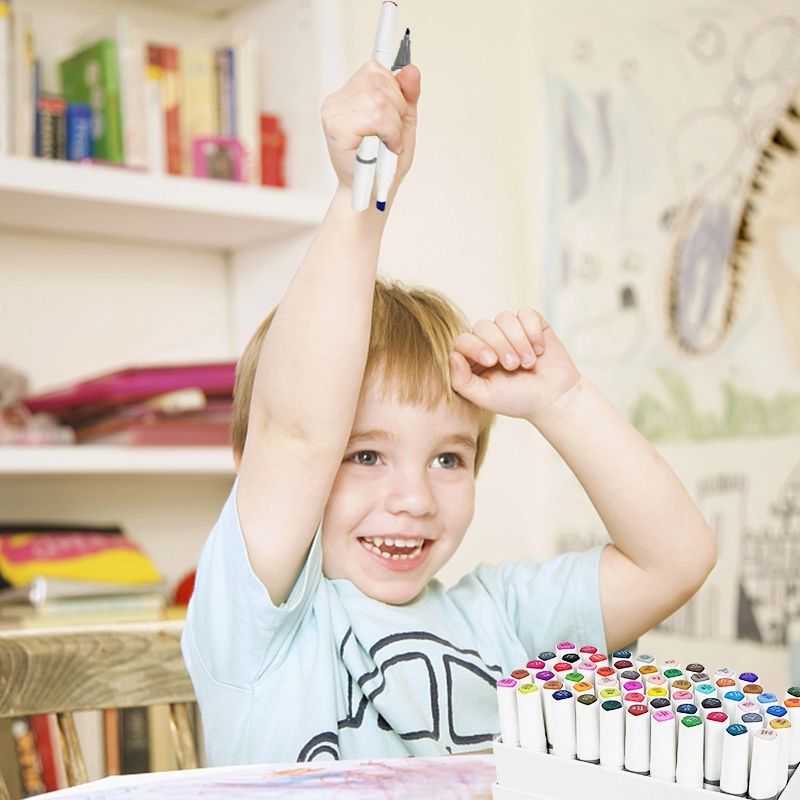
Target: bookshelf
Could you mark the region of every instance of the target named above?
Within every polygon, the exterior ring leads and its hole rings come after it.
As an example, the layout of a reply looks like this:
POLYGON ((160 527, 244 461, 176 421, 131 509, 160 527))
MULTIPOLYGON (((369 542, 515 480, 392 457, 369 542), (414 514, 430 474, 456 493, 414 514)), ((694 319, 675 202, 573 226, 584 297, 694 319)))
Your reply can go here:
MULTIPOLYGON (((81 38, 113 25, 117 13, 132 13, 145 40, 185 47, 216 48, 230 41, 234 29, 245 25, 256 34, 260 55, 260 108, 280 116, 288 137, 286 170, 288 190, 92 165, 0 156, 0 336, 5 345, 2 360, 28 373, 35 392, 126 366, 235 359, 266 313, 275 305, 327 208, 334 176, 327 162, 319 118, 321 99, 342 82, 343 43, 338 26, 338 4, 327 0, 49 0, 12 0, 14 8, 31 13, 44 91, 55 91, 58 61, 73 52, 81 38)), ((97 446, 0 447, 0 520, 118 522, 153 556, 170 589, 191 568, 236 476, 230 449, 97 446)))

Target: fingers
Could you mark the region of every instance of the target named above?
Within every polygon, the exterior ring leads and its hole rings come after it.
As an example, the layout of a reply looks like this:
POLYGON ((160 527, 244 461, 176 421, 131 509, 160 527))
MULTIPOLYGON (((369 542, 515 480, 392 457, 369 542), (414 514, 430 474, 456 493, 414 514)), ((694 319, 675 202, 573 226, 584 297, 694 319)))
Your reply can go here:
POLYGON ((375 61, 370 61, 363 65, 340 90, 328 96, 323 103, 322 112, 323 127, 329 140, 337 142, 345 149, 355 149, 365 136, 378 135, 395 154, 402 152, 404 145, 403 136, 406 120, 415 124, 416 118, 416 104, 419 94, 419 71, 415 68, 408 70, 401 83, 396 76, 375 61))
POLYGON ((483 369, 498 365, 509 371, 533 368, 537 359, 544 351, 544 331, 547 326, 542 317, 534 309, 524 308, 516 315, 510 312, 502 312, 493 321, 481 320, 476 323, 471 333, 460 335, 454 348, 471 363, 477 374, 483 369))

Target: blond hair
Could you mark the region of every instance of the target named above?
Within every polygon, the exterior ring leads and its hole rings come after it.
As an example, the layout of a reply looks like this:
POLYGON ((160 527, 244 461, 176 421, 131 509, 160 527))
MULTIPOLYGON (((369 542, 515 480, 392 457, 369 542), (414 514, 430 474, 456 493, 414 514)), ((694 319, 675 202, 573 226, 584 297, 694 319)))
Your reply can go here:
MULTIPOLYGON (((384 395, 393 395, 399 402, 432 408, 444 404, 455 409, 471 410, 477 414, 478 432, 475 469, 477 473, 485 455, 489 433, 496 415, 472 404, 453 391, 450 381, 449 355, 459 334, 470 329, 462 312, 445 296, 434 290, 421 287, 409 287, 399 282, 380 278, 375 283, 369 348, 365 370, 364 385, 374 382, 384 395)), ((232 443, 235 456, 241 456, 244 448, 255 374, 263 341, 275 314, 274 308, 251 337, 237 365, 232 430, 232 443)))

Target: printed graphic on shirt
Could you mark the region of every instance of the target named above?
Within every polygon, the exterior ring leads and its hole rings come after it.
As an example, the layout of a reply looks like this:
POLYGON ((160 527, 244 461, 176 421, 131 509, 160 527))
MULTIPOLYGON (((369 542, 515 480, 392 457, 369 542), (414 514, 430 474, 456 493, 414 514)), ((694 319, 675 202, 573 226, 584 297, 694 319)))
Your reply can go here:
MULTIPOLYGON (((366 654, 349 628, 342 640, 338 653, 348 672, 347 715, 337 723, 339 729, 372 727, 381 732, 392 731, 405 741, 432 740, 441 743, 442 749, 451 752, 472 749, 483 743, 489 744, 497 731, 486 729, 497 716, 496 680, 503 675, 501 666, 487 666, 475 650, 463 649, 432 633, 421 631, 396 633, 379 640, 369 648, 368 654, 372 669, 364 670, 366 654)), ((297 761, 310 761, 320 758, 339 758, 339 735, 330 731, 313 736, 300 751, 297 761)))

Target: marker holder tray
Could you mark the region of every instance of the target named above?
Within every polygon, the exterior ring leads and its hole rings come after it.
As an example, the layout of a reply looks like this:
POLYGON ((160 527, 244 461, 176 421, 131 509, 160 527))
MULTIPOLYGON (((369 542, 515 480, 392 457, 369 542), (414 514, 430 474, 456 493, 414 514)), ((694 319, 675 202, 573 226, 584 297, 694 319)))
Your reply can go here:
MULTIPOLYGON (((650 800, 708 800, 723 796, 718 790, 692 788, 620 770, 614 770, 572 759, 563 759, 553 755, 527 751, 518 747, 506 745, 497 739, 493 745, 498 782, 492 785, 492 800, 560 800, 571 795, 582 796, 589 790, 592 800, 618 800, 622 798, 645 797, 650 800)), ((790 778, 784 790, 779 796, 783 800, 800 800, 800 768, 790 778)))

